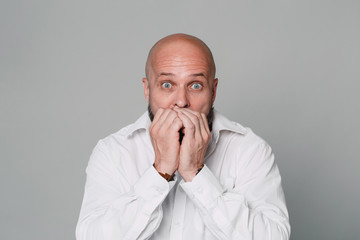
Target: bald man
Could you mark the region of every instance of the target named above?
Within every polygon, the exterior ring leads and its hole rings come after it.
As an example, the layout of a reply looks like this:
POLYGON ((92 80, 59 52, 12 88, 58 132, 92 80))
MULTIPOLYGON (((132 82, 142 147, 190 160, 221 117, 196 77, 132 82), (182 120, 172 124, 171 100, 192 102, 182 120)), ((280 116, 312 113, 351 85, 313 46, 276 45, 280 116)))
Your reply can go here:
POLYGON ((83 203, 76 231, 77 240, 167 239, 289 239, 290 225, 279 173, 270 146, 249 129, 229 120, 213 109, 218 81, 215 77, 215 64, 210 50, 205 43, 196 37, 184 34, 174 34, 161 39, 150 50, 146 64, 146 75, 143 79, 144 94, 148 104, 148 113, 144 113, 136 122, 99 141, 92 154, 87 169, 87 178, 83 203))

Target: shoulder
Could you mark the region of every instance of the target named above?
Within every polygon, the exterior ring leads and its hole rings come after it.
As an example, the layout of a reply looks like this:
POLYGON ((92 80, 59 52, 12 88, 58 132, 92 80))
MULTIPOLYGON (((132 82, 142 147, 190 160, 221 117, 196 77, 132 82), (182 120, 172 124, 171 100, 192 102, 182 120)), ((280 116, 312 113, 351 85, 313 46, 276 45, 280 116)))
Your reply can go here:
POLYGON ((213 133, 215 136, 218 135, 229 138, 230 137, 238 141, 242 141, 249 144, 266 144, 265 140, 256 134, 255 134, 251 128, 243 126, 243 125, 235 121, 233 121, 229 119, 217 111, 213 111, 215 112, 213 126, 213 133))
POLYGON ((248 176, 256 176, 254 175, 262 176, 266 175, 266 172, 276 167, 274 156, 272 149, 266 141, 261 137, 255 133, 251 128, 247 127, 243 127, 244 129, 243 133, 241 133, 230 131, 223 131, 219 134, 222 141, 227 143, 226 148, 226 154, 237 170, 241 175, 248 176))
POLYGON ((230 120, 220 113, 216 112, 214 123, 215 127, 214 137, 219 137, 219 142, 226 142, 229 150, 242 154, 251 152, 266 151, 271 151, 271 149, 267 142, 261 137, 254 132, 251 128, 243 126, 243 125, 237 122, 230 120))
POLYGON ((127 148, 134 143, 138 142, 140 138, 141 139, 145 137, 147 129, 149 124, 147 115, 143 114, 141 117, 134 122, 122 128, 118 131, 109 135, 104 138, 100 139, 94 149, 98 149, 102 151, 107 151, 118 150, 123 148, 127 148))

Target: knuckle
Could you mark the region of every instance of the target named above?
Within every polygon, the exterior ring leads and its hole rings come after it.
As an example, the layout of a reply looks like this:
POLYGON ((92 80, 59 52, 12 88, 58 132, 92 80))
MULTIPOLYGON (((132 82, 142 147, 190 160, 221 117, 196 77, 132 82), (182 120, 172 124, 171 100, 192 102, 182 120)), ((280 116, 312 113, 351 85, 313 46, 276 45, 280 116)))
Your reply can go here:
POLYGON ((176 116, 177 114, 175 111, 171 110, 170 111, 169 116, 176 116))
POLYGON ((156 132, 151 132, 150 135, 154 138, 158 137, 157 136, 156 132))
POLYGON ((206 133, 206 135, 205 133, 203 138, 205 142, 206 142, 210 141, 211 137, 211 135, 206 133))
POLYGON ((159 131, 158 127, 153 126, 153 127, 150 128, 149 131, 152 135, 157 135, 155 134, 159 132, 159 131))

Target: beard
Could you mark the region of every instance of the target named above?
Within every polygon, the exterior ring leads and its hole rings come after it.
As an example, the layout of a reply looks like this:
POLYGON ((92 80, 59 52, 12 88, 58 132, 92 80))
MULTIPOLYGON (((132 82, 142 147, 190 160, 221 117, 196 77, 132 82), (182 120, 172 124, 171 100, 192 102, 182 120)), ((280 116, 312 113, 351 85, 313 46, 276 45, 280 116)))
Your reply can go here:
MULTIPOLYGON (((211 133, 212 130, 212 126, 214 115, 214 108, 212 105, 209 111, 206 116, 207 118, 208 126, 211 133)), ((148 104, 148 115, 151 121, 152 122, 154 118, 154 114, 151 108, 150 104, 148 104)), ((183 129, 182 127, 179 131, 180 136, 179 139, 180 145, 182 142, 182 140, 184 136, 183 129)))

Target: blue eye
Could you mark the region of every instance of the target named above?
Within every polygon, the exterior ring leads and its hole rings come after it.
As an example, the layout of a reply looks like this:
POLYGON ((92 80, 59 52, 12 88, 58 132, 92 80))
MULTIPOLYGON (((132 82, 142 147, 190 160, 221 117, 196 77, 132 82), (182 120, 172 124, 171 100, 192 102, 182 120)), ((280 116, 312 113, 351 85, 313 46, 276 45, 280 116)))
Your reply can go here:
POLYGON ((162 82, 162 86, 167 89, 171 88, 172 84, 171 86, 171 83, 167 82, 163 83, 162 82))
POLYGON ((202 88, 202 85, 198 83, 194 83, 191 87, 196 90, 198 90, 202 88))

